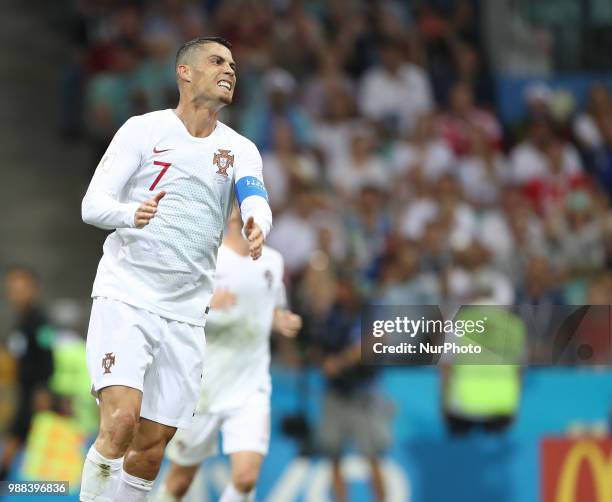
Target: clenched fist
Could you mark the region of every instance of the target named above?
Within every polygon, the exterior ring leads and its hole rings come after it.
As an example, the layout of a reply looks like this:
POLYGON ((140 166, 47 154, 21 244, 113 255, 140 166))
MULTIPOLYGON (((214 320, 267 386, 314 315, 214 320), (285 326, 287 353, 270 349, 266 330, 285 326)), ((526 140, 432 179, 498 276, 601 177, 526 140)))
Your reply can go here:
POLYGON ((288 310, 277 308, 274 313, 273 324, 273 329, 285 337, 292 338, 296 336, 302 327, 302 317, 288 310))

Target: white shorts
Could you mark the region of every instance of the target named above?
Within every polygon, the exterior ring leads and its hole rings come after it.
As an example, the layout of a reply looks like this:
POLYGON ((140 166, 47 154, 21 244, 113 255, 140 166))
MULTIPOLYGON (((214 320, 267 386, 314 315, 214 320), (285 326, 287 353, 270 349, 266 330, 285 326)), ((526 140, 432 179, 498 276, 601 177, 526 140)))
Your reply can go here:
POLYGON ((173 463, 183 466, 193 466, 198 465, 206 458, 218 454, 218 435, 220 430, 222 437, 223 453, 227 455, 234 453, 247 451, 260 453, 265 456, 268 451, 270 436, 270 395, 266 392, 258 391, 252 395, 244 405, 238 408, 218 413, 206 414, 196 414, 192 427, 179 429, 168 445, 166 451, 167 456, 173 463))
POLYGON ((145 310, 131 306, 123 302, 102 297, 96 297, 93 302, 86 344, 87 364, 94 394, 107 386, 122 385, 140 390, 143 394, 140 416, 165 425, 176 427, 190 427, 200 393, 205 341, 204 331, 202 327, 167 319, 145 310))

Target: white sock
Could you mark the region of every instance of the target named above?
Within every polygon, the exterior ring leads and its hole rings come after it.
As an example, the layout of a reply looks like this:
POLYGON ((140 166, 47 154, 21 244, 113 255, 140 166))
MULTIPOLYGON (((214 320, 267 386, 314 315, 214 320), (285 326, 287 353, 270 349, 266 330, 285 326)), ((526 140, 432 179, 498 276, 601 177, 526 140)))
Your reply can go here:
POLYGON ((116 459, 108 459, 103 456, 96 450, 93 444, 87 454, 83 469, 80 496, 79 500, 82 502, 112 502, 118 486, 123 463, 123 457, 116 459))
POLYGON ((119 485, 114 500, 118 502, 145 502, 153 486, 154 481, 146 480, 129 474, 122 469, 119 485))
POLYGON ((248 502, 252 500, 254 495, 254 490, 247 493, 244 493, 237 490, 233 484, 234 483, 229 483, 226 487, 219 501, 220 502, 248 502))
POLYGON ((155 498, 155 502, 180 502, 181 499, 177 497, 170 493, 165 484, 163 484, 158 491, 155 498))

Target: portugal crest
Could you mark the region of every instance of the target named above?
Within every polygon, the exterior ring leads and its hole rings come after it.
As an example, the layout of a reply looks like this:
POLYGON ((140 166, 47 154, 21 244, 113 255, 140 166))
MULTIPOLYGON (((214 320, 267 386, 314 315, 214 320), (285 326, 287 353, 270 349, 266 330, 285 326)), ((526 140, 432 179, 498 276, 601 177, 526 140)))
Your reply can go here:
POLYGON ((110 374, 111 372, 110 368, 115 364, 115 356, 112 352, 110 353, 106 353, 104 358, 102 360, 102 366, 104 370, 104 374, 110 374))
POLYGON ((218 153, 214 154, 213 160, 213 164, 217 166, 218 169, 215 174, 219 174, 228 177, 227 170, 228 168, 233 167, 234 159, 234 155, 230 154, 231 150, 218 149, 218 153))

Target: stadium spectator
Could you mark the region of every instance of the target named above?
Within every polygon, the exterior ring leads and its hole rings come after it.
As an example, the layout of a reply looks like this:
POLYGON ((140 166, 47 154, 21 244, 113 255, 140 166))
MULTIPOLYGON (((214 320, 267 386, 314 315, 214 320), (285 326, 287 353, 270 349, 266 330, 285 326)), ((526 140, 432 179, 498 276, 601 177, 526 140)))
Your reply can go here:
POLYGON ((479 241, 492 253, 496 268, 503 271, 510 277, 517 281, 526 259, 531 255, 544 255, 550 251, 550 246, 545 233, 545 226, 542 220, 528 203, 525 195, 519 187, 507 186, 502 194, 500 206, 487 209, 481 214, 477 237, 479 241))
POLYGON ((602 120, 609 120, 612 113, 612 104, 607 87, 602 83, 596 83, 591 87, 587 106, 585 110, 577 115, 573 123, 574 133, 580 146, 587 151, 592 151, 602 147, 605 143, 605 136, 602 130, 602 120))
POLYGON ((313 184, 319 182, 319 171, 315 160, 309 152, 300 150, 296 144, 292 129, 289 123, 280 120, 274 132, 273 148, 262 156, 266 167, 264 178, 269 197, 271 207, 275 212, 284 209, 287 204, 289 194, 293 187, 306 184, 313 184))
POLYGON ((542 117, 532 119, 527 138, 511 150, 512 177, 515 182, 521 184, 527 184, 548 178, 551 174, 566 180, 570 180, 582 174, 582 165, 576 148, 559 138, 550 119, 542 117))
POLYGON ((418 249, 414 242, 407 241, 400 241, 395 256, 384 264, 381 281, 381 286, 376 299, 377 303, 385 305, 438 305, 442 298, 442 288, 437 275, 432 272, 422 272, 418 249))
POLYGON ((313 126, 313 146, 318 152, 325 166, 329 166, 349 157, 350 138, 354 128, 355 116, 355 105, 353 96, 342 89, 334 87, 326 92, 325 98, 324 111, 313 126))
POLYGON ((284 123, 290 123, 296 143, 301 147, 309 146, 311 142, 311 121, 305 110, 297 103, 295 94, 297 83, 294 77, 284 69, 274 68, 267 71, 263 78, 264 94, 263 99, 256 100, 242 115, 241 126, 242 133, 253 140, 264 152, 272 147, 275 129, 284 123))
POLYGON ((609 200, 612 202, 612 114, 600 117, 599 124, 599 131, 601 135, 601 144, 587 152, 587 164, 592 174, 598 182, 607 195, 609 200))
POLYGON ((480 208, 493 207, 500 203, 500 195, 508 183, 510 176, 509 166, 503 154, 495 149, 484 131, 479 126, 467 126, 464 131, 468 142, 464 155, 458 160, 456 170, 467 201, 480 208))
POLYGON ((449 270, 446 278, 449 298, 456 304, 462 305, 476 303, 495 305, 512 305, 515 295, 511 280, 506 275, 496 269, 491 263, 491 257, 485 247, 474 241, 468 246, 455 252, 454 266, 449 270))
POLYGON ((285 264, 290 274, 297 274, 306 266, 313 252, 317 249, 318 235, 313 220, 314 210, 314 189, 309 186, 298 186, 291 194, 292 206, 275 218, 275 223, 268 239, 270 246, 278 250, 285 258, 285 264))
POLYGON ((375 183, 364 183, 356 200, 355 210, 349 213, 346 222, 349 245, 349 258, 353 267, 358 271, 362 279, 367 282, 370 286, 374 286, 380 276, 382 260, 388 246, 392 228, 392 221, 389 211, 389 207, 386 203, 386 193, 379 185, 375 183))
POLYGON ((378 45, 381 64, 370 69, 363 75, 360 85, 358 102, 360 109, 364 116, 382 125, 389 130, 399 132, 410 132, 414 126, 416 118, 422 113, 431 111, 434 105, 429 79, 425 71, 415 64, 406 62, 404 54, 404 46, 398 39, 386 39, 378 45))
POLYGON ((522 276, 522 286, 517 293, 517 304, 537 305, 538 307, 562 305, 566 302, 559 287, 560 275, 551 264, 549 258, 545 256, 533 256, 526 261, 522 276))
POLYGON ((354 282, 347 277, 341 277, 336 284, 336 299, 320 331, 316 333, 314 343, 320 354, 322 369, 326 377, 326 387, 319 433, 319 442, 322 453, 331 459, 334 500, 344 502, 349 499, 341 467, 341 460, 347 446, 354 443, 361 454, 368 459, 374 499, 380 502, 385 500, 384 480, 379 459, 390 444, 390 408, 376 390, 376 377, 374 368, 360 365, 360 344, 359 315, 363 300, 354 282))
POLYGON ((469 129, 474 127, 478 128, 484 133, 486 140, 493 148, 497 149, 501 148, 501 127, 495 116, 489 111, 476 107, 471 88, 465 83, 459 82, 454 85, 450 92, 448 112, 440 117, 439 124, 440 134, 445 139, 456 155, 461 156, 466 154, 470 147, 469 129))
POLYGON ((349 139, 348 156, 342 157, 339 153, 335 156, 334 160, 328 164, 327 177, 334 190, 347 201, 358 194, 364 186, 371 185, 385 188, 389 186, 392 173, 388 167, 376 153, 376 138, 374 132, 363 123, 355 123, 351 129, 349 139))
POLYGON ((138 63, 138 55, 137 48, 127 43, 122 43, 115 46, 108 70, 97 74, 90 80, 86 97, 86 107, 88 111, 89 118, 87 122, 94 158, 99 159, 102 155, 116 130, 125 122, 137 105, 141 105, 141 112, 146 103, 137 103, 143 97, 135 86, 136 71, 138 63))
POLYGON ((604 224, 601 218, 597 215, 592 197, 586 190, 575 190, 566 196, 564 209, 550 224, 550 237, 559 254, 558 260, 565 268, 567 279, 566 288, 580 287, 580 296, 575 296, 570 303, 580 304, 586 302, 586 282, 589 277, 595 274, 605 266, 604 224))
POLYGON ((437 134, 434 126, 435 120, 433 114, 427 113, 419 116, 408 141, 398 142, 393 150, 391 161, 395 175, 401 177, 414 178, 415 176, 423 177, 430 182, 436 181, 441 175, 450 171, 454 160, 453 152, 437 134))

